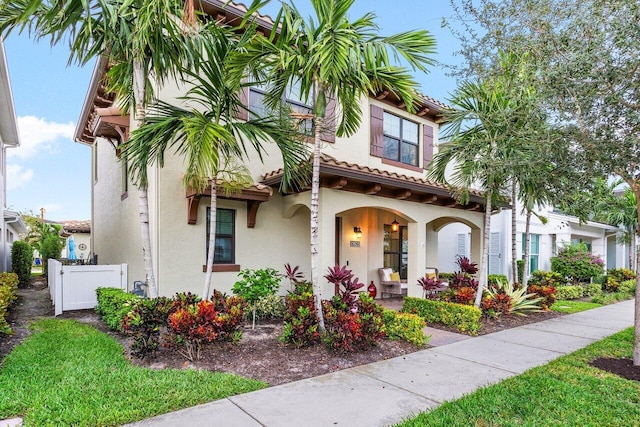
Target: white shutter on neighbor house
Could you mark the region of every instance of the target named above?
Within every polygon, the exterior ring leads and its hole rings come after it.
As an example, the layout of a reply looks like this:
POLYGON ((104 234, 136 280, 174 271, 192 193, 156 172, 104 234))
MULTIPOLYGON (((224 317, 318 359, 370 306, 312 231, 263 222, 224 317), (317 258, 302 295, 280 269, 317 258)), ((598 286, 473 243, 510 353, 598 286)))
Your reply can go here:
POLYGON ((456 256, 459 257, 469 257, 468 250, 468 233, 458 233, 457 235, 456 246, 456 256))
POLYGON ((501 274, 501 245, 500 232, 490 232, 489 255, 489 263, 488 274, 501 274))

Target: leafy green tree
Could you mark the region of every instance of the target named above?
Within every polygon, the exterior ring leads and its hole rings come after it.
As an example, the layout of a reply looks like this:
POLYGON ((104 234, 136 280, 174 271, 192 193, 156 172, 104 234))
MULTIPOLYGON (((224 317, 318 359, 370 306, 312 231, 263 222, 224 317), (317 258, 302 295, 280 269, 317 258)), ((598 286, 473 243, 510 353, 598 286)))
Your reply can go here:
MULTIPOLYGON (((640 168, 638 162, 640 155, 640 87, 637 83, 640 73, 640 56, 636 53, 640 41, 640 4, 634 0, 585 1, 565 0, 544 0, 533 2, 523 0, 483 1, 479 6, 472 0, 462 0, 458 6, 462 18, 476 27, 472 32, 460 31, 463 43, 462 54, 469 64, 468 69, 481 69, 487 66, 493 53, 500 49, 514 52, 531 52, 539 86, 545 99, 545 106, 562 130, 573 151, 569 161, 581 166, 584 176, 616 174, 624 180, 636 197, 636 201, 640 200, 640 168)), ((640 365, 640 295, 636 294, 635 318, 634 365, 640 365)), ((637 279, 640 285, 640 274, 637 279)))
MULTIPOLYGON (((108 87, 116 92, 124 112, 133 109, 134 128, 140 126, 145 115, 145 104, 152 96, 151 76, 160 83, 170 77, 175 77, 178 66, 192 59, 193 47, 198 44, 194 35, 193 0, 187 1, 187 6, 180 0, 0 0, 0 35, 7 36, 14 30, 26 30, 37 39, 49 39, 52 45, 67 41, 70 52, 69 61, 83 65, 98 57, 104 56, 111 66, 107 79, 108 87)), ((143 255, 146 277, 151 297, 157 296, 154 268, 152 262, 147 187, 138 187, 143 255)))
POLYGON ((180 100, 188 107, 177 106, 158 100, 153 102, 142 126, 133 131, 129 143, 125 146, 124 153, 131 163, 131 173, 133 181, 143 188, 147 185, 146 166, 156 164, 163 166, 165 153, 170 149, 186 159, 186 170, 184 176, 184 185, 203 192, 209 185, 211 189, 209 250, 207 256, 207 269, 202 296, 204 300, 210 296, 215 247, 217 195, 219 189, 228 194, 239 191, 253 183, 251 175, 242 162, 248 160, 248 151, 253 150, 261 160, 265 152, 265 143, 275 143, 283 159, 285 177, 283 181, 285 186, 296 180, 295 169, 307 159, 307 152, 290 123, 277 117, 258 117, 254 115, 246 121, 235 120, 237 112, 245 107, 240 101, 238 94, 241 88, 240 78, 230 79, 226 66, 228 58, 235 51, 242 48, 255 33, 255 29, 247 29, 239 39, 234 29, 211 24, 207 29, 202 29, 200 34, 208 39, 203 45, 204 54, 195 68, 181 70, 190 88, 180 100))
MULTIPOLYGON (((449 101, 451 108, 445 112, 443 119, 446 123, 442 133, 442 143, 430 166, 429 177, 437 182, 451 184, 457 198, 463 203, 467 203, 470 189, 479 187, 484 191, 485 207, 482 258, 479 275, 479 284, 474 305, 479 307, 483 291, 487 284, 487 274, 491 213, 496 202, 502 200, 509 185, 513 169, 528 161, 532 145, 527 142, 527 120, 534 104, 531 100, 532 94, 527 87, 513 88, 511 76, 507 73, 475 82, 467 81, 463 82, 449 101)), ((504 57, 505 62, 514 61, 514 57, 504 57)))
POLYGON ((328 129, 326 106, 329 98, 334 98, 340 107, 336 135, 349 136, 356 132, 362 120, 361 98, 386 88, 403 100, 410 110, 417 104, 417 84, 406 68, 394 65, 395 58, 401 58, 413 68, 422 71, 434 61, 429 56, 434 53, 435 39, 425 30, 409 31, 386 37, 379 36, 374 14, 368 13, 358 19, 350 20, 348 15, 355 0, 311 0, 314 15, 305 20, 293 4, 283 4, 274 21, 273 29, 269 37, 255 37, 251 45, 234 57, 232 64, 236 75, 243 75, 248 69, 254 81, 266 82, 270 90, 265 99, 268 106, 275 110, 286 90, 294 84, 299 84, 302 98, 313 103, 312 121, 314 134, 310 224, 311 276, 320 331, 325 331, 321 305, 319 253, 318 241, 319 177, 322 132, 328 129))
POLYGON ((232 290, 234 294, 243 297, 253 308, 253 314, 252 329, 255 329, 256 313, 256 305, 259 299, 274 295, 278 292, 283 276, 278 273, 275 269, 271 268, 254 270, 247 269, 240 271, 239 276, 242 279, 235 283, 232 290))

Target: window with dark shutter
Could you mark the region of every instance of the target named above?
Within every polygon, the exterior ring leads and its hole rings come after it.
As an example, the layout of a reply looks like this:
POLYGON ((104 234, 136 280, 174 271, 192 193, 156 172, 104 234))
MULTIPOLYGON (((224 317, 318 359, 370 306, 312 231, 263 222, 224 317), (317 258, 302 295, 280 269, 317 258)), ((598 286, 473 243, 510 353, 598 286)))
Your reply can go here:
POLYGON ((434 145, 434 141, 433 128, 428 125, 423 125, 423 162, 424 160, 423 166, 426 168, 429 162, 433 159, 434 145))

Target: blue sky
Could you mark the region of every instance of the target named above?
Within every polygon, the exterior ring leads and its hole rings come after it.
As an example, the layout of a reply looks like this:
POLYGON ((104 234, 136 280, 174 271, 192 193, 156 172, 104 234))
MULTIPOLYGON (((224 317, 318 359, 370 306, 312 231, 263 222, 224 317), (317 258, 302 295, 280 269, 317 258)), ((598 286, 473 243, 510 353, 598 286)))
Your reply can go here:
MULTIPOLYGON (((93 69, 93 62, 82 68, 67 66, 68 52, 64 44, 51 48, 47 41, 35 42, 25 34, 12 33, 4 42, 6 51, 22 147, 9 150, 7 162, 8 184, 7 203, 12 210, 38 213, 41 207, 46 208, 45 218, 53 220, 90 219, 90 150, 88 146, 73 142, 73 135, 93 69)), ((435 37, 438 45, 435 59, 444 64, 456 62, 453 52, 458 49, 458 44, 447 29, 441 27, 442 17, 451 17, 452 11, 448 0, 356 0, 350 18, 356 18, 370 11, 376 13, 381 35, 385 35, 413 29, 428 29, 435 37)), ((416 78, 422 86, 423 93, 445 102, 456 87, 456 81, 446 76, 443 67, 434 66, 429 74, 415 73, 416 78)), ((309 0, 296 0, 295 4, 306 15, 310 14, 309 0)), ((273 14, 277 11, 277 2, 266 6, 263 12, 273 14)))

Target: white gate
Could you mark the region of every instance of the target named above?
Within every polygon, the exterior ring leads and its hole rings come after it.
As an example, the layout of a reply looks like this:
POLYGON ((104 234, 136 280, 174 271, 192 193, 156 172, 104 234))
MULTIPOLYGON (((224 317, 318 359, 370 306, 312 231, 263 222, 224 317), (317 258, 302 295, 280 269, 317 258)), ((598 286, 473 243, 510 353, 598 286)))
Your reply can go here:
POLYGON ((112 287, 127 290, 127 264, 111 265, 62 265, 58 260, 48 259, 48 281, 52 302, 55 307, 55 316, 60 315, 64 311, 94 308, 97 304, 96 289, 100 287, 112 287))

